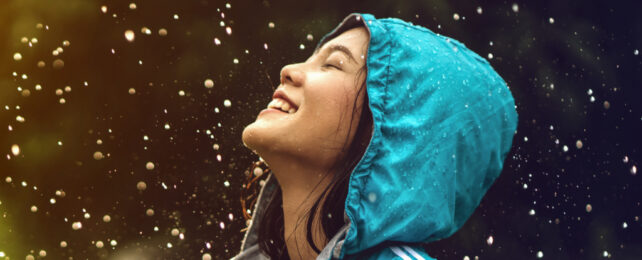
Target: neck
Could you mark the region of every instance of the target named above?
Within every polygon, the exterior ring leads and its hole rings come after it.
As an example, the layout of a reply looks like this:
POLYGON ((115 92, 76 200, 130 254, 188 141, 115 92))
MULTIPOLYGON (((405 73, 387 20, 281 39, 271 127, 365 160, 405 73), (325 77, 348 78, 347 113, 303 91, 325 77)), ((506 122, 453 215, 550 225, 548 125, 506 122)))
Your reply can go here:
MULTIPOLYGON (((284 236, 290 259, 314 259, 318 255, 308 243, 306 234, 307 230, 308 212, 323 190, 329 183, 331 176, 325 176, 329 173, 306 165, 293 163, 290 161, 282 163, 274 163, 274 161, 270 161, 269 166, 279 183, 282 192, 282 202, 284 221, 284 236)), ((312 235, 314 243, 318 249, 322 249, 325 245, 326 239, 322 231, 320 217, 320 208, 317 208, 316 216, 312 226, 312 235)))

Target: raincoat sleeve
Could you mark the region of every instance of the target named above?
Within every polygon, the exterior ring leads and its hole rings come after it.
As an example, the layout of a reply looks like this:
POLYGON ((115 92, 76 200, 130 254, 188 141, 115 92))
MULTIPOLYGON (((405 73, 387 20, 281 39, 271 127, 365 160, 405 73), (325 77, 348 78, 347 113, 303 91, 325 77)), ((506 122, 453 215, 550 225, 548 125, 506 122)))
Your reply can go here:
POLYGON ((414 246, 403 245, 399 246, 391 246, 385 247, 376 251, 365 259, 369 260, 406 260, 435 260, 437 259, 428 255, 423 248, 419 246, 414 246))

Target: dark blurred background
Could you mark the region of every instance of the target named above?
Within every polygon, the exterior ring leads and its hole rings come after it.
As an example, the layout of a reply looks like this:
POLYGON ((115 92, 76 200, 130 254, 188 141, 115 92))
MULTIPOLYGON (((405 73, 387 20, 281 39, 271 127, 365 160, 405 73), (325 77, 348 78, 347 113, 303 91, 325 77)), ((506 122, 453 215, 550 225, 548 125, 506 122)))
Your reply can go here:
POLYGON ((150 259, 226 259, 238 253, 245 225, 239 198, 245 171, 258 157, 242 145, 241 132, 269 102, 283 65, 306 60, 319 40, 351 12, 368 12, 379 18, 397 17, 459 40, 488 60, 507 82, 515 98, 520 122, 504 171, 468 222, 452 237, 426 245, 430 255, 439 259, 639 259, 642 254, 642 222, 640 160, 642 54, 642 26, 637 1, 336 1, 316 3, 305 1, 177 1, 1 0, 0 5, 0 215, 0 259, 122 259, 146 256, 150 259))

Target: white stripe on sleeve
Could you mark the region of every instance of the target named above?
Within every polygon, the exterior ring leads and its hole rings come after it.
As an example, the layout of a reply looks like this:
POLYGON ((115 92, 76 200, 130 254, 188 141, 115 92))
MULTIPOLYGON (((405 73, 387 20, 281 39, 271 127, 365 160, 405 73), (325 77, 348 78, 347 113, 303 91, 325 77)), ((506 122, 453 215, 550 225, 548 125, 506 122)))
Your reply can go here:
POLYGON ((425 258, 424 258, 413 249, 412 248, 405 245, 401 247, 403 247, 406 250, 414 257, 419 260, 425 260, 425 258))
POLYGON ((389 248, 396 254, 396 255, 400 257, 404 260, 412 260, 411 258, 398 247, 397 246, 393 246, 389 248))

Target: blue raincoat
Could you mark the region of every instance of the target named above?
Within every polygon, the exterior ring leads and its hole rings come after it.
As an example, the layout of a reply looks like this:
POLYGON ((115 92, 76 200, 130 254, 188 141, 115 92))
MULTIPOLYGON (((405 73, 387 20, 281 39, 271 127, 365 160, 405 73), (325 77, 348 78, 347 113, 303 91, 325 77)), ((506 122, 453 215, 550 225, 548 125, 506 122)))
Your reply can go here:
MULTIPOLYGON (((367 55, 367 94, 374 125, 372 138, 363 156, 351 174, 344 215, 345 225, 322 250, 317 259, 350 259, 357 254, 359 259, 434 259, 425 252, 419 243, 427 243, 449 237, 465 223, 502 170, 504 161, 510 151, 518 120, 514 99, 506 83, 492 68, 487 61, 456 40, 435 33, 425 28, 395 18, 377 19, 371 14, 353 13, 346 17, 341 24, 321 39, 316 48, 345 31, 358 25, 364 25, 371 35, 367 55)), ((267 259, 257 248, 257 224, 252 221, 242 243, 241 252, 232 259, 267 259)), ((260 192, 252 219, 259 219, 277 185, 275 178, 270 174, 260 192)))

